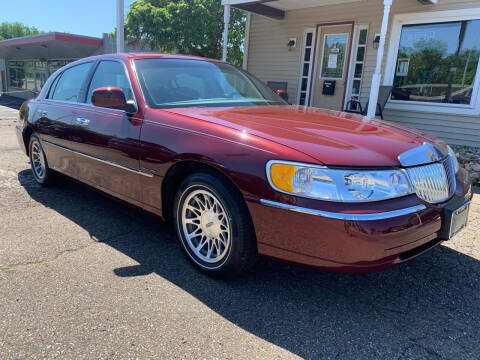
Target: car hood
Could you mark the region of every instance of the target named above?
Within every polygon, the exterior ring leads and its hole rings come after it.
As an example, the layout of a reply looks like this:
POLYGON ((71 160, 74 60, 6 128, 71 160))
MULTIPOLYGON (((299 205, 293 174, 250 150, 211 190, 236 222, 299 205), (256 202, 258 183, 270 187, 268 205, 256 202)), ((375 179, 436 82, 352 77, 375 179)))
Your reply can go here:
POLYGON ((398 155, 426 142, 436 143, 444 145, 441 141, 420 131, 409 128, 393 123, 352 114, 322 109, 293 106, 257 106, 253 107, 215 108, 184 108, 168 109, 169 112, 202 120, 228 127, 272 141, 294 149, 311 157, 326 165, 349 166, 399 166, 398 155))

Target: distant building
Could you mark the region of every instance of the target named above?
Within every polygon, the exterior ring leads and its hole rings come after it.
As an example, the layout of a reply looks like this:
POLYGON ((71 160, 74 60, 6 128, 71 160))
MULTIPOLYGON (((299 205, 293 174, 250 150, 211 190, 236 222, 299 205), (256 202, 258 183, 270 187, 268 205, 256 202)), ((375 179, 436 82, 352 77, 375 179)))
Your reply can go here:
MULTIPOLYGON (((0 92, 8 92, 9 95, 22 98, 31 98, 36 96, 50 75, 58 69, 69 62, 89 56, 116 52, 116 41, 106 34, 101 38, 90 37, 72 34, 54 32, 38 35, 9 39, 0 41, 0 92)), ((146 52, 151 51, 147 43, 134 41, 125 43, 126 51, 139 51, 146 52)))

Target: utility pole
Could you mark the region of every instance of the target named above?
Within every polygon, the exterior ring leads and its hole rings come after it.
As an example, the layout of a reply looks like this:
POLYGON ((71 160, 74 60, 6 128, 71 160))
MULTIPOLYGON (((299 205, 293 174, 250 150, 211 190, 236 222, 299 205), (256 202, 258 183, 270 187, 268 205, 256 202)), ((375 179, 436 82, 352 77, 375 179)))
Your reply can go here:
POLYGON ((117 53, 121 53, 124 52, 124 0, 117 0, 117 22, 116 41, 116 45, 117 53))
POLYGON ((231 7, 228 3, 224 2, 224 24, 223 41, 223 45, 222 60, 225 61, 227 60, 228 42, 229 29, 230 17, 231 7))

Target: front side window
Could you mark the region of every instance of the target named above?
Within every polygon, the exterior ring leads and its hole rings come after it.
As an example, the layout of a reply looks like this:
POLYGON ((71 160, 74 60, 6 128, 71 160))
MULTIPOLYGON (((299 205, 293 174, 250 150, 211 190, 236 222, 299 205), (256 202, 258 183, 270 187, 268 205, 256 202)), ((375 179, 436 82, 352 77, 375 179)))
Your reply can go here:
POLYGON ((396 65, 392 96, 393 100, 422 102, 460 104, 471 104, 473 90, 475 82, 480 53, 480 20, 463 20, 450 22, 427 24, 404 25, 402 29, 396 65))
POLYGON ((91 104, 91 99, 94 90, 103 87, 118 87, 122 89, 124 93, 127 100, 133 100, 133 95, 123 64, 117 61, 101 61, 98 66, 92 79, 90 84, 87 96, 87 102, 91 104))
POLYGON ((199 60, 169 59, 158 59, 140 59, 135 61, 139 82, 149 107, 156 108, 223 106, 286 105, 282 99, 263 83, 251 75, 229 64, 210 62, 199 60))
POLYGON ((92 63, 84 63, 79 65, 71 67, 63 72, 58 81, 55 87, 52 98, 54 100, 60 100, 65 101, 78 102, 79 100, 80 91, 92 66, 92 63))

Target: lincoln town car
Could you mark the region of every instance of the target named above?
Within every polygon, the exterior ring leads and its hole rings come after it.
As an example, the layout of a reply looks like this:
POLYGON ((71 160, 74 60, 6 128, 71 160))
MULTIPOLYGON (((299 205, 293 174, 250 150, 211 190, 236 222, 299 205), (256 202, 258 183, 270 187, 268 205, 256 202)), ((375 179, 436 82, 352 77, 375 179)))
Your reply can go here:
POLYGON ((37 98, 24 102, 16 127, 19 144, 30 160, 34 179, 42 186, 50 186, 62 174, 160 217, 172 224, 184 253, 196 267, 212 275, 234 277, 251 269, 259 255, 323 269, 354 273, 377 271, 411 260, 453 237, 466 226, 472 190, 468 174, 459 164, 453 150, 443 141, 425 133, 390 122, 348 113, 291 105, 254 76, 228 63, 195 57, 157 54, 117 54, 86 58, 66 65, 51 76, 37 98))

